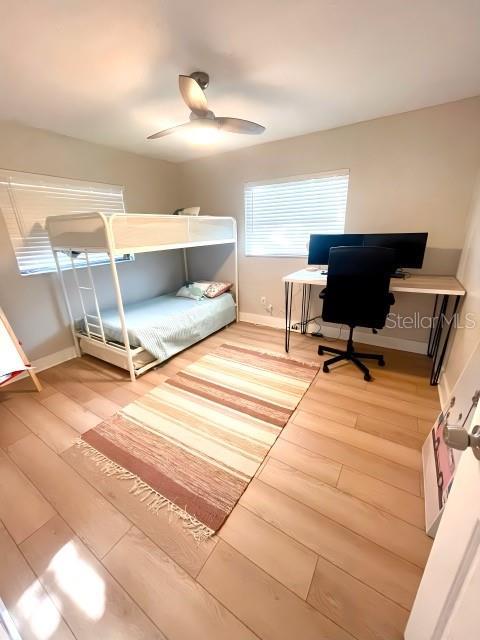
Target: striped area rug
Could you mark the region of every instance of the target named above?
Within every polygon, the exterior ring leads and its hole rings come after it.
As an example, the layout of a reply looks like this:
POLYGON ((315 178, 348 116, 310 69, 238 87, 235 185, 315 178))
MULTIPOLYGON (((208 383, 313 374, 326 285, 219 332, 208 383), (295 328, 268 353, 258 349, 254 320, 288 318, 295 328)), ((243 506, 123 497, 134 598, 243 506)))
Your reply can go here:
POLYGON ((119 413, 83 434, 79 446, 102 467, 105 473, 123 479, 133 479, 132 491, 153 511, 166 507, 183 519, 196 539, 201 540, 218 531, 243 493, 318 371, 318 364, 299 361, 285 356, 223 343, 216 351, 202 357, 139 399, 123 408, 119 413))

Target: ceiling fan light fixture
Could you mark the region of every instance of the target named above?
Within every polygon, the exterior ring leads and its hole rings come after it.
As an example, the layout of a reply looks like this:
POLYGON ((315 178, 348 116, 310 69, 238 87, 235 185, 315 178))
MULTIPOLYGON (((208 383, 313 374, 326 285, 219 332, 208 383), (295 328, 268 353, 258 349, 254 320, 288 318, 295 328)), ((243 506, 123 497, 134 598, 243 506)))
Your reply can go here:
POLYGON ((222 136, 220 129, 215 121, 207 119, 199 119, 191 123, 191 125, 182 132, 182 136, 191 143, 197 145, 205 145, 214 144, 218 142, 222 136))

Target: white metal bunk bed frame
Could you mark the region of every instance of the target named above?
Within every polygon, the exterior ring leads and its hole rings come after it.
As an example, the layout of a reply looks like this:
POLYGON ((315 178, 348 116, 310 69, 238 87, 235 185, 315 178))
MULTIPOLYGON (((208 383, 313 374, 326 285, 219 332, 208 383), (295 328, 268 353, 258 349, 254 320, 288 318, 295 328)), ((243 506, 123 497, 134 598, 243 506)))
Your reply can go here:
POLYGON ((88 214, 75 214, 67 216, 54 216, 47 218, 46 225, 49 236, 70 323, 75 349, 78 356, 82 355, 80 340, 85 341, 91 346, 87 352, 128 370, 132 381, 150 369, 161 363, 163 359, 155 359, 135 369, 134 357, 147 351, 142 347, 131 347, 129 339, 122 294, 115 258, 128 253, 150 252, 183 249, 185 280, 189 279, 187 248, 225 244, 234 244, 234 267, 235 273, 234 286, 237 322, 239 315, 238 273, 237 227, 236 218, 213 216, 174 216, 187 220, 187 236, 190 236, 190 220, 231 220, 233 232, 231 239, 216 239, 192 242, 159 244, 147 249, 140 246, 129 248, 116 248, 112 227, 115 217, 147 216, 151 219, 156 218, 172 219, 172 215, 140 214, 104 214, 100 212, 93 212, 88 214), (123 345, 106 339, 101 315, 100 306, 91 267, 90 253, 107 253, 114 286, 116 303, 122 331, 123 345), (75 220, 92 219, 94 215, 101 220, 105 233, 105 246, 90 248, 79 246, 61 246, 51 232, 52 227, 60 220, 66 222, 75 220), (75 321, 63 272, 58 256, 60 252, 69 252, 71 268, 82 312, 86 335, 75 328, 75 321), (87 273, 89 286, 80 285, 73 253, 85 254, 86 265, 81 267, 87 273), (89 291, 93 294, 95 314, 87 313, 83 291, 89 291), (102 352, 105 357, 109 352, 113 358, 102 357, 102 352), (125 357, 127 366, 120 364, 125 357), (92 330, 93 326, 100 331, 92 330))

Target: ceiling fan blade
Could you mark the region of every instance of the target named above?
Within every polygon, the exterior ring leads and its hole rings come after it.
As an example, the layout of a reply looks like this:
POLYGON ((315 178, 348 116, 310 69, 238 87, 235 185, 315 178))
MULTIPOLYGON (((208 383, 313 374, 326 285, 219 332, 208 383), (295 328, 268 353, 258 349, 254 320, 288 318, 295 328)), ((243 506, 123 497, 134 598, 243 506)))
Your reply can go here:
POLYGON ((166 136, 179 130, 190 126, 194 123, 191 122, 187 122, 164 130, 151 135, 146 138, 149 140, 160 138, 166 136))
POLYGON ((228 117, 215 117, 215 122, 218 123, 220 129, 234 133, 254 135, 262 134, 265 130, 265 127, 259 124, 246 120, 228 117))
POLYGON ((179 86, 180 92, 184 101, 191 111, 198 115, 202 115, 208 112, 208 109, 206 97, 198 82, 189 76, 179 75, 179 86))

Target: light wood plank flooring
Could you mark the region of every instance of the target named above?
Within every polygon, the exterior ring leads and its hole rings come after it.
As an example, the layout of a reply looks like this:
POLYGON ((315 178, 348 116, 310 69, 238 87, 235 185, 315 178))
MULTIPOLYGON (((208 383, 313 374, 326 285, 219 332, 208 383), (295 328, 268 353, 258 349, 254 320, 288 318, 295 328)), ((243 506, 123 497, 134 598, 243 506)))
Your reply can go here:
MULTIPOLYGON (((224 341, 283 353, 283 332, 240 322, 199 343, 132 384, 124 372, 92 358, 76 359, 39 374, 45 389, 37 395, 23 379, 0 393, 0 594, 25 639, 77 638, 81 639, 256 640, 393 640, 401 638, 432 542, 424 533, 420 450, 426 431, 439 410, 437 391, 428 385, 429 359, 419 355, 383 350, 388 365, 383 369, 372 367, 375 380, 368 384, 352 365, 341 365, 327 375, 320 372, 218 536, 199 547, 166 509, 155 516, 129 491, 130 483, 107 477, 72 444, 78 436, 224 341)), ((291 356, 321 362, 315 351, 319 339, 293 334, 291 356)))

